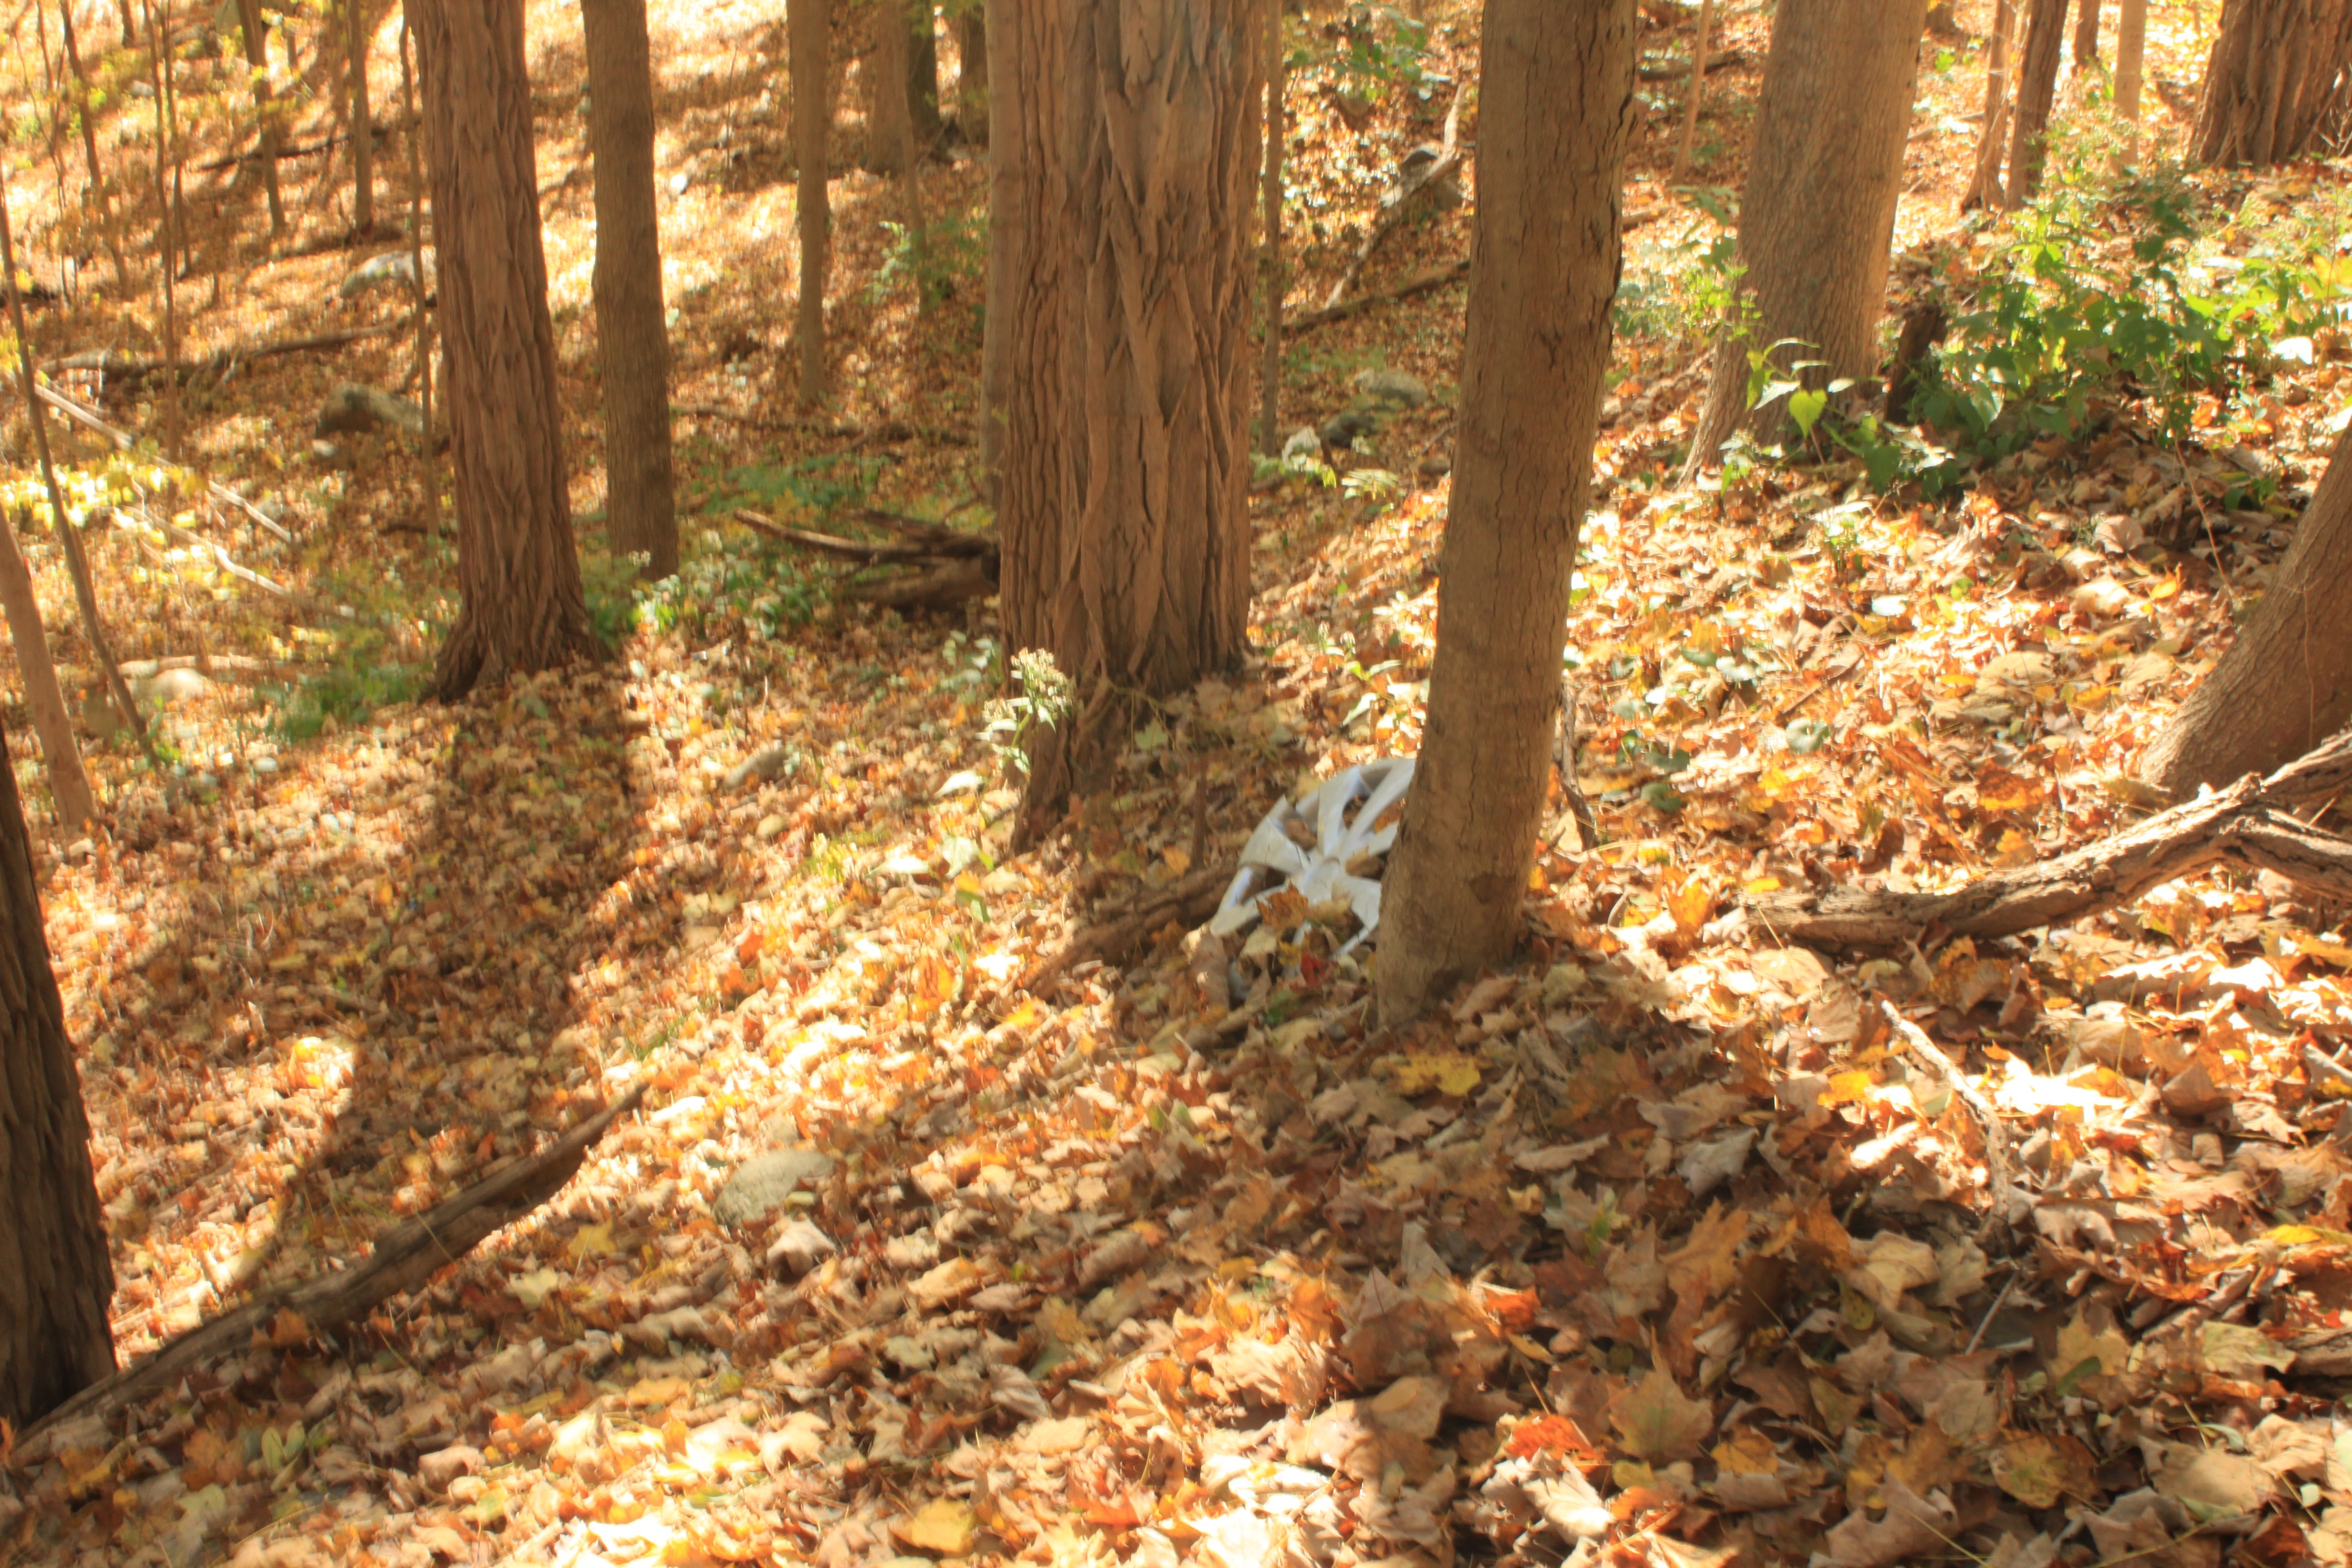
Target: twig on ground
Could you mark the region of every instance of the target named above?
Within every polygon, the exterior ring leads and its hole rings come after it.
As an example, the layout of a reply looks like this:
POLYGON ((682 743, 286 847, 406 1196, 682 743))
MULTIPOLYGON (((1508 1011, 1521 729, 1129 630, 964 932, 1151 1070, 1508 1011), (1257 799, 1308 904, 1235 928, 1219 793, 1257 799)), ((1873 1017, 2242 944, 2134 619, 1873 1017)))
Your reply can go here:
POLYGON ((145 1361, 89 1386, 27 1428, 18 1442, 19 1454, 47 1454, 44 1437, 76 1418, 109 1415, 170 1384, 196 1366, 247 1347, 252 1336, 290 1312, 314 1336, 341 1328, 391 1296, 418 1287, 485 1238, 537 1208, 562 1188, 608 1127, 640 1103, 647 1085, 644 1081, 538 1154, 516 1162, 428 1212, 378 1237, 370 1258, 347 1270, 327 1270, 296 1286, 263 1292, 245 1305, 174 1339, 145 1361))

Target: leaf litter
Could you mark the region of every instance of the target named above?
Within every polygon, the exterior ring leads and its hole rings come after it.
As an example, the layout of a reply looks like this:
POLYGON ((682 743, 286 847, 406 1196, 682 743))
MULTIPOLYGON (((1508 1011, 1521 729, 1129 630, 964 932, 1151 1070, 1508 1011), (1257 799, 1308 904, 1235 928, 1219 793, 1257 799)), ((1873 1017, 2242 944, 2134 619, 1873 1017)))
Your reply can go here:
MULTIPOLYGON (((1281 490, 1265 501, 1251 661, 1157 713, 1057 843, 1008 858, 1009 786, 982 744, 961 654, 931 627, 845 612, 783 644, 723 615, 632 640, 630 669, 538 679, 452 709, 400 706, 225 777, 212 804, 130 795, 119 832, 54 871, 46 898, 117 1257, 116 1337, 126 1362, 261 1287, 363 1256, 373 1236, 648 1079, 655 1093, 558 1199, 332 1344, 290 1316, 115 1424, 65 1428, 14 1458, 0 1539, 20 1561, 877 1563, 1820 1562, 1856 1568, 1966 1554, 1992 1564, 2341 1561, 2352 1556, 2347 1154, 2351 943, 2331 912, 2265 877, 2200 876, 2067 930, 1855 959, 1773 945, 1741 896, 1847 880, 1927 889, 2095 837, 2139 809, 2126 765, 2227 626, 2230 574, 2262 570, 2282 542, 2263 518, 2181 532, 2235 489, 2233 459, 2133 446, 2027 452, 1944 510, 1858 502, 1832 471, 1710 494, 1662 481, 1702 383, 1693 344, 1629 343, 1603 438, 1574 619, 1583 777, 1605 842, 1540 857, 1524 963, 1402 1037, 1368 1031, 1353 910, 1273 908, 1251 952, 1202 953, 1174 921, 1126 969, 1083 962, 1027 994, 1019 980, 1099 915, 1238 848, 1269 807, 1416 742, 1444 491, 1422 474, 1391 502, 1281 490)), ((2294 469, 2324 450, 2317 407, 2270 402, 2217 416, 2294 469)))

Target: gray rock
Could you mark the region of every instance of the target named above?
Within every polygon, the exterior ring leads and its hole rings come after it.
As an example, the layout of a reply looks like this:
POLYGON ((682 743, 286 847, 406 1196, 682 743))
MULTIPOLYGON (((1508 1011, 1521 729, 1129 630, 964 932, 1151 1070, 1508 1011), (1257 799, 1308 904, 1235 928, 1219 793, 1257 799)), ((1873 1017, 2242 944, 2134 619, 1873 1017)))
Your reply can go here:
POLYGON ((1407 372, 1384 368, 1360 372, 1352 383, 1360 404, 1374 409, 1391 412, 1421 408, 1428 403, 1430 395, 1426 384, 1407 372))
POLYGON ((788 1224, 769 1246, 765 1258, 771 1267, 782 1266, 795 1278, 803 1276, 837 1250, 835 1243, 819 1227, 807 1220, 797 1220, 788 1224))
POLYGON ((1286 461, 1320 458, 1322 450, 1320 439, 1315 427, 1311 426, 1301 426, 1290 432, 1281 449, 1281 458, 1286 461))
POLYGON ((133 696, 142 700, 164 704, 201 696, 210 689, 212 682, 199 671, 190 668, 172 668, 160 671, 151 676, 132 677, 129 682, 133 696))
MULTIPOLYGON (((385 252, 372 258, 347 276, 337 289, 341 298, 350 300, 382 288, 397 287, 404 289, 412 287, 415 275, 415 259, 407 249, 385 252)), ((425 269, 427 289, 434 286, 434 268, 428 255, 425 269)))
POLYGON ((728 772, 723 778, 724 787, 730 790, 740 789, 751 781, 771 782, 785 773, 791 761, 791 749, 782 743, 766 747, 728 772))
POLYGON ((835 1163, 831 1157, 814 1151, 786 1149, 757 1156, 744 1163, 730 1177, 715 1196, 711 1211, 721 1223, 734 1227, 749 1225, 774 1214, 801 1184, 823 1179, 832 1172, 835 1163))
POLYGON ((1343 451, 1352 448, 1358 439, 1377 434, 1382 423, 1379 414, 1367 409, 1352 408, 1333 416, 1318 427, 1318 435, 1326 450, 1343 451))
POLYGON ((373 387, 354 384, 345 384, 335 388, 327 398, 314 424, 314 438, 338 434, 362 434, 394 426, 414 437, 424 431, 423 411, 415 402, 373 387))

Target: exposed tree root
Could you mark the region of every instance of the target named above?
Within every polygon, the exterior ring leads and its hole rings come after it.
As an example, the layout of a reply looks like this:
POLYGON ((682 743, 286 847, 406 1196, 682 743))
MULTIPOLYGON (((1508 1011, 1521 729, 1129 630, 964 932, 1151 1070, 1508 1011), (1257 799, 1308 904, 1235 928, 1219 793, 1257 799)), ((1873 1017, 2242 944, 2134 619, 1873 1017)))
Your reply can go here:
POLYGON ((2250 776, 2228 789, 2178 805, 2126 831, 2033 865, 1997 871, 1946 893, 1906 893, 1851 888, 1760 895, 1746 901, 1749 920, 1781 940, 1834 947, 1892 948, 1927 933, 1944 937, 1997 938, 2064 921, 2132 900, 2158 885, 2221 863, 2269 870, 2332 899, 2352 901, 2352 841, 2317 829, 2286 814, 2292 807, 2332 799, 2352 786, 2352 731, 2347 731, 2265 779, 2250 776))
POLYGON ((291 1313, 313 1335, 338 1330, 391 1296, 417 1287, 496 1231, 528 1214, 559 1192, 611 1123, 635 1107, 647 1087, 642 1083, 538 1154, 517 1162, 412 1221, 391 1228, 377 1239, 371 1258, 353 1268, 323 1273, 294 1287, 263 1292, 247 1304, 177 1337, 148 1359, 89 1386, 27 1428, 17 1447, 20 1455, 38 1454, 44 1435, 68 1421, 92 1415, 104 1417, 163 1388, 193 1369, 247 1348, 255 1333, 267 1331, 282 1313, 291 1313))

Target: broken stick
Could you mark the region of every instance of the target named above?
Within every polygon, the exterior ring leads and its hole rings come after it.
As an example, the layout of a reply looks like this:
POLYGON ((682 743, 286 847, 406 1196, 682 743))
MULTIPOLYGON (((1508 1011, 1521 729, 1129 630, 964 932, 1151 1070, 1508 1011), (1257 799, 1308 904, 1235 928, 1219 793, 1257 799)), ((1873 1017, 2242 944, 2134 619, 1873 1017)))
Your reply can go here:
POLYGON ((320 1273, 299 1285, 262 1292, 241 1307, 177 1337, 150 1358, 84 1389, 26 1430, 18 1452, 36 1455, 45 1434, 75 1418, 110 1415, 174 1382, 194 1368, 247 1348, 254 1333, 268 1329, 282 1312, 291 1312, 314 1335, 341 1328, 393 1295, 416 1288, 495 1232, 529 1214, 562 1188, 611 1123, 637 1106, 648 1086, 643 1082, 536 1155, 517 1161, 426 1213, 378 1237, 371 1258, 351 1269, 320 1273))
POLYGON ((2329 898, 2352 902, 2352 841, 2308 826, 2286 814, 2290 808, 2329 799, 2352 781, 2352 731, 2346 731, 2264 779, 2251 775, 2228 789, 2180 805, 2125 831, 2032 865, 1994 871, 1948 892, 1916 893, 1845 887, 1759 895, 1745 900, 1750 921, 1782 941, 1836 947, 1893 949, 1931 930, 1945 937, 1993 938, 2056 924, 2135 900, 2160 884, 2222 863, 2271 871, 2329 898))

